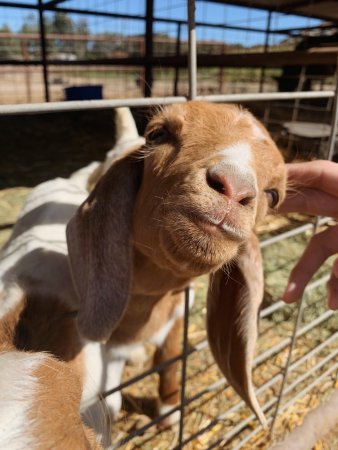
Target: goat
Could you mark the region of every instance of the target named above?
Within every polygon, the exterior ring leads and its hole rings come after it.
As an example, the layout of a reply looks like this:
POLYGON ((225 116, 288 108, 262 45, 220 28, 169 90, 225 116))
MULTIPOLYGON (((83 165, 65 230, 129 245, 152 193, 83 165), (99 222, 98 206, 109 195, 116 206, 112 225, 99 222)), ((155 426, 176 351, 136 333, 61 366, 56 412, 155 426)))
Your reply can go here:
MULTIPOLYGON (((38 223, 34 228, 34 242, 22 248, 25 232, 14 236, 5 248, 1 265, 2 299, 0 310, 1 322, 16 311, 23 310, 12 324, 16 328, 12 345, 19 350, 48 351, 62 360, 76 373, 83 386, 82 405, 94 407, 99 391, 118 386, 125 360, 147 340, 157 345, 155 360, 158 364, 180 353, 180 329, 183 313, 183 291, 196 276, 210 273, 210 282, 207 301, 207 326, 210 348, 218 365, 230 383, 253 410, 261 422, 265 420, 254 394, 251 378, 251 367, 257 332, 257 317, 263 291, 262 267, 257 239, 253 233, 254 226, 270 208, 278 207, 284 196, 286 175, 283 160, 265 128, 247 111, 233 105, 218 105, 198 102, 169 106, 158 112, 146 127, 146 144, 121 155, 100 179, 86 201, 84 189, 64 184, 65 198, 73 198, 62 206, 62 222, 55 226, 51 215, 44 221, 46 236, 38 223), (67 223, 68 254, 63 235, 67 223), (94 374, 86 371, 95 368, 94 374)), ((179 400, 179 385, 176 376, 176 363, 160 371, 160 412, 166 412, 177 405, 179 400)), ((117 413, 121 404, 120 393, 105 398, 112 415, 117 413)), ((30 215, 39 210, 37 205, 30 215)), ((54 205, 50 210, 57 215, 54 205)))

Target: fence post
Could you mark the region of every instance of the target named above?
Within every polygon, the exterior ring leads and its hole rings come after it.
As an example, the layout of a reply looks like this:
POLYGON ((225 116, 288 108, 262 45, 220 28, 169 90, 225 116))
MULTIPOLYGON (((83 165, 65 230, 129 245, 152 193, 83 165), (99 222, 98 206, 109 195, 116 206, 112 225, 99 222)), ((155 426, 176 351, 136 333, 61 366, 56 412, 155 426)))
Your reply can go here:
POLYGON ((48 74, 47 61, 47 48, 46 41, 45 28, 43 12, 43 5, 42 0, 38 0, 39 21, 40 33, 40 39, 41 53, 43 69, 44 90, 45 94, 45 101, 48 102, 50 101, 49 88, 48 74))

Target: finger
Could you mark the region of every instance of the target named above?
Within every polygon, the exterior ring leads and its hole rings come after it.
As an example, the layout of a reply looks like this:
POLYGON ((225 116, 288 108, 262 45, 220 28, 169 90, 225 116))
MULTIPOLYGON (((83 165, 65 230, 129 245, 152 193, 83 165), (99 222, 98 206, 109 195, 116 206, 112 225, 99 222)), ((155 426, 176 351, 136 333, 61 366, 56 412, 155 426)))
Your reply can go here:
POLYGON ((313 236, 300 259, 292 271, 287 286, 283 295, 283 300, 287 303, 291 303, 300 299, 303 294, 306 285, 313 275, 328 257, 338 252, 338 226, 328 228, 324 231, 313 236))
POLYGON ((288 164, 287 166, 288 176, 288 182, 291 186, 302 187, 308 187, 320 190, 332 195, 338 197, 338 164, 331 161, 319 160, 309 162, 288 164))
POLYGON ((333 265, 330 278, 327 284, 328 296, 328 305, 330 309, 337 310, 338 308, 338 259, 336 259, 333 265))
POLYGON ((329 216, 338 219, 338 198, 324 192, 314 189, 304 188, 297 191, 299 192, 289 192, 283 204, 279 207, 279 212, 284 213, 295 212, 313 215, 318 215, 329 216))

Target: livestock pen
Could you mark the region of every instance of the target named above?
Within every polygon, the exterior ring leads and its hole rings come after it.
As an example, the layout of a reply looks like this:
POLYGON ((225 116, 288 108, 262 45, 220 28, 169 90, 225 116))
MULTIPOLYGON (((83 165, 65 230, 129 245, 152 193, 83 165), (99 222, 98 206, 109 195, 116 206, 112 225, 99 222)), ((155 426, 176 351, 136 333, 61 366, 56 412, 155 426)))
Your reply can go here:
MULTIPOLYGON (((338 354, 337 340, 338 334, 338 322, 334 312, 327 310, 325 303, 325 284, 328 279, 328 265, 323 266, 307 289, 300 303, 296 305, 285 305, 280 299, 289 272, 312 235, 334 222, 328 218, 320 218, 313 220, 308 217, 294 214, 287 217, 277 216, 269 217, 258 229, 264 261, 266 284, 263 306, 260 315, 260 333, 253 373, 257 396, 268 419, 273 438, 282 438, 289 430, 302 421, 304 415, 322 401, 337 384, 338 354)), ((150 368, 145 364, 135 361, 126 368, 123 384, 107 392, 105 396, 111 395, 116 389, 121 389, 124 395, 125 408, 112 428, 114 443, 113 448, 142 449, 152 448, 161 449, 174 448, 201 449, 224 448, 235 449, 270 448, 272 435, 262 429, 255 418, 243 404, 218 371, 209 352, 204 325, 205 313, 206 280, 201 277, 193 288, 196 293, 196 304, 191 312, 188 307, 191 290, 186 290, 184 330, 182 338, 181 371, 181 420, 173 429, 161 430, 160 423, 165 416, 156 417, 154 392, 156 392, 157 374, 163 366, 150 368)), ((21 115, 115 108, 119 106, 148 107, 196 99, 204 101, 243 103, 249 107, 256 108, 252 102, 264 104, 265 118, 270 107, 290 100, 319 99, 331 100, 329 113, 331 117, 329 134, 322 144, 326 158, 331 159, 334 153, 338 109, 337 89, 319 91, 198 96, 196 78, 196 45, 194 19, 194 1, 189 1, 188 25, 189 29, 189 97, 163 97, 139 99, 105 100, 0 106, 1 119, 21 115)), ((5 225, 16 218, 11 203, 20 204, 28 190, 16 191, 17 199, 13 201, 13 190, 1 191, 2 220, 5 225)), ((317 444, 329 449, 338 448, 338 439, 330 435, 330 443, 317 444)), ((152 351, 150 346, 146 351, 150 359, 152 351)), ((166 361, 165 366, 175 361, 166 361)))

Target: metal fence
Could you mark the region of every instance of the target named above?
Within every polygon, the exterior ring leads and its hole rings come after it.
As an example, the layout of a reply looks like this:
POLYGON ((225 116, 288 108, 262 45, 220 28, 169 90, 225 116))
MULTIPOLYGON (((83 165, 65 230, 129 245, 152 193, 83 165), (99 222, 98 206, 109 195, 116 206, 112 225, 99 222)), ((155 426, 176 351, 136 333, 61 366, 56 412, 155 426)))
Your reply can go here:
MULTIPOLYGON (((257 356, 254 360, 253 372, 257 387, 256 392, 267 418, 271 431, 276 430, 276 424, 279 418, 299 401, 325 382, 328 389, 335 384, 338 367, 338 328, 334 312, 326 309, 322 302, 325 297, 325 284, 328 279, 328 269, 326 266, 315 281, 309 284, 303 297, 297 305, 289 306, 278 300, 280 293, 280 286, 274 291, 270 304, 265 306, 260 313, 261 327, 257 356), (315 297, 310 297, 311 293, 315 293, 315 297)), ((145 379, 178 360, 181 360, 181 402, 178 407, 134 430, 130 431, 127 437, 118 438, 112 448, 142 448, 142 444, 132 445, 135 439, 141 437, 173 412, 179 410, 181 414, 177 434, 170 448, 195 448, 208 449, 225 447, 230 449, 253 448, 258 443, 257 438, 262 432, 262 427, 234 393, 221 400, 224 408, 193 431, 187 429, 186 422, 195 404, 214 393, 221 396, 230 389, 225 379, 221 377, 213 382, 200 386, 197 392, 188 392, 189 382, 187 369, 191 358, 208 350, 208 342, 203 338, 188 346, 189 319, 192 313, 189 309, 189 300, 192 290, 187 288, 185 296, 185 311, 182 354, 131 378, 104 394, 105 397, 145 379), (208 435, 208 441, 200 439, 208 435), (209 433, 217 427, 217 432, 209 433), (226 401, 231 397, 231 402, 226 401)), ((196 97, 196 41, 194 19, 194 0, 188 0, 189 53, 189 98, 177 97, 49 103, 42 104, 6 105, 0 107, 0 115, 39 113, 124 106, 148 106, 181 102, 194 99, 222 102, 247 102, 318 98, 333 98, 331 131, 327 146, 327 158, 331 158, 333 153, 336 133, 338 104, 336 91, 277 93, 270 93, 196 97)), ((298 254, 282 256, 283 250, 288 250, 290 239, 302 239, 302 247, 319 228, 330 224, 330 218, 321 218, 311 223, 304 223, 274 236, 268 236, 261 240, 261 247, 265 263, 266 275, 272 279, 278 270, 288 271, 293 262, 297 260, 298 254), (284 266, 271 269, 274 247, 279 259, 288 259, 287 268, 284 266)), ((280 285, 287 281, 285 275, 280 285)), ((272 282, 271 293, 275 289, 272 282)), ((260 439, 266 439, 266 433, 260 439)))

